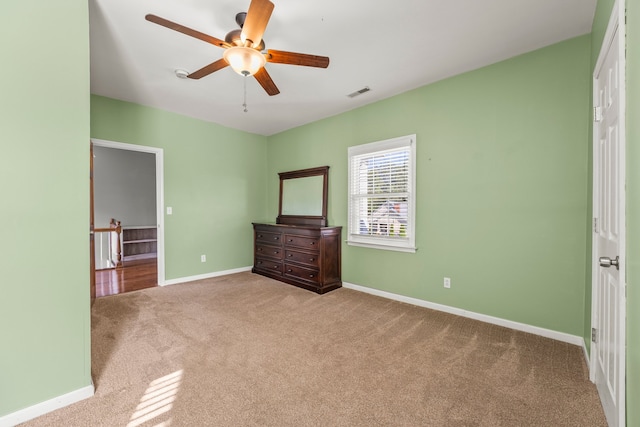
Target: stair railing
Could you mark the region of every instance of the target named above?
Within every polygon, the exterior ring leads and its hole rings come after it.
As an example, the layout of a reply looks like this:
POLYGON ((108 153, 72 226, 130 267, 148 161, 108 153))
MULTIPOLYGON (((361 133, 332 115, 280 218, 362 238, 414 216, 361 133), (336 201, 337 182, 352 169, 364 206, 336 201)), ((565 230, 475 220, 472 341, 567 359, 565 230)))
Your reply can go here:
POLYGON ((112 218, 110 222, 109 228, 95 228, 96 256, 96 269, 122 268, 123 264, 122 257, 122 229, 121 222, 113 218, 112 218), (104 241, 105 237, 107 240, 106 246, 104 241))

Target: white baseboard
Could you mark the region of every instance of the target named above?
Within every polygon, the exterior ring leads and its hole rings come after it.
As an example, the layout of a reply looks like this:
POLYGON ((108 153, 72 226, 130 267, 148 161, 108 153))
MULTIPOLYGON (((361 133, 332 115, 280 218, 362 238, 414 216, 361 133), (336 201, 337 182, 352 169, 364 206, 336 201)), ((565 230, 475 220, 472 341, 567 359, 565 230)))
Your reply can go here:
POLYGON ((232 274, 249 271, 251 272, 252 266, 244 267, 222 271, 203 274, 174 279, 166 280, 162 286, 173 285, 188 282, 200 280, 222 276, 232 274))
POLYGON ((346 282, 342 282, 344 287, 350 289, 406 303, 435 310, 457 315, 525 332, 553 339, 559 341, 583 347, 586 355, 586 349, 583 337, 538 327, 482 314, 440 304, 370 288, 346 282))
POLYGON ((51 399, 23 409, 7 415, 0 417, 0 427, 12 427, 45 414, 64 407, 93 396, 95 391, 93 383, 90 385, 51 399))
POLYGON ((589 353, 586 347, 586 344, 583 338, 582 344, 582 348, 584 357, 586 362, 589 369, 590 371, 591 369, 591 367, 589 353))

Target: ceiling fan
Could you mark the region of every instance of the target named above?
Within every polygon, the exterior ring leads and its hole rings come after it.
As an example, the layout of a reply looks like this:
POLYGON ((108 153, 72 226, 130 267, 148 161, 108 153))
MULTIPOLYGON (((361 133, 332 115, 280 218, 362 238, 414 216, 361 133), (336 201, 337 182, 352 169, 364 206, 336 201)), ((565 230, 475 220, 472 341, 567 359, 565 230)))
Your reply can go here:
POLYGON ((264 67, 266 62, 325 68, 329 65, 329 57, 267 49, 265 53, 265 44, 262 38, 274 7, 273 3, 268 0, 252 0, 247 13, 241 12, 236 15, 236 23, 241 27, 226 34, 225 41, 152 14, 146 14, 146 20, 225 49, 222 58, 186 76, 189 78, 198 80, 230 65, 237 73, 246 76, 253 75, 266 92, 271 96, 281 93, 264 67))

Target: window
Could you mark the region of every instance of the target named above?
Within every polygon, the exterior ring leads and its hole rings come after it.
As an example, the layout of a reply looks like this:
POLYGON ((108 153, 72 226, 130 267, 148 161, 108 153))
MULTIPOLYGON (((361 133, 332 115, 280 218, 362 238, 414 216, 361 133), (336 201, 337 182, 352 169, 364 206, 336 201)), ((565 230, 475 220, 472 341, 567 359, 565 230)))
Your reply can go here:
POLYGON ((349 209, 348 244, 352 245, 409 252, 415 252, 415 167, 416 135, 402 137, 350 147, 348 151, 349 163, 349 209))

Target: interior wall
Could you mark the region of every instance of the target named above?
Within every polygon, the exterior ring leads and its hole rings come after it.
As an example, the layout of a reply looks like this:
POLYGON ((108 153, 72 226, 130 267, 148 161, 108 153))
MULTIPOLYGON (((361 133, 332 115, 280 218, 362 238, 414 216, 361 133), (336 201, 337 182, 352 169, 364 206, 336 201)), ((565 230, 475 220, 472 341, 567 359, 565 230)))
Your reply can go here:
POLYGON ((96 228, 108 228, 111 218, 119 219, 123 227, 136 226, 156 226, 156 173, 155 154, 106 147, 94 146, 94 210, 95 218, 94 222, 96 228))
POLYGON ((152 108, 99 96, 91 95, 91 137, 99 139, 162 148, 164 152, 164 194, 165 206, 172 207, 173 215, 165 215, 165 249, 166 279, 170 280, 250 266, 253 262, 253 231, 250 222, 266 217, 266 137, 235 130, 211 123, 152 108), (200 259, 203 253, 208 260, 203 264, 200 259))
POLYGON ((0 139, 4 148, 0 160, 0 182, 2 198, 2 244, 0 248, 0 269, 2 276, 0 303, 0 417, 67 393, 91 386, 89 286, 89 30, 87 2, 29 0, 17 2, 4 2, 2 6, 0 49, 4 66, 0 68, 0 139))
POLYGON ((590 36, 583 36, 427 86, 349 112, 269 137, 269 218, 277 216, 278 172, 324 165, 330 165, 329 224, 343 226, 343 241, 347 236, 347 147, 409 134, 417 134, 417 253, 409 254, 343 245, 343 281, 579 336, 583 334, 585 303, 585 275, 588 145, 590 75, 590 36), (442 288, 444 276, 452 278, 451 290, 442 288))

